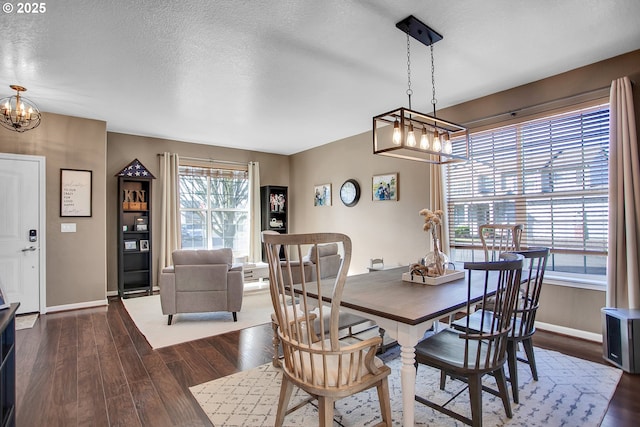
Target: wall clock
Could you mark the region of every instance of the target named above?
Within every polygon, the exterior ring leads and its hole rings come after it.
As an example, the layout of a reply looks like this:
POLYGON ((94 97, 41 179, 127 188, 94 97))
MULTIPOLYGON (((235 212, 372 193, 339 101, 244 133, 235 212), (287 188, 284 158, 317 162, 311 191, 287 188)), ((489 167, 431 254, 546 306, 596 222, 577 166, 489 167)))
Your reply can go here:
POLYGON ((358 183, 355 179, 347 179, 342 185, 340 189, 340 198, 344 205, 348 207, 352 207, 356 205, 359 199, 360 195, 360 187, 358 183))

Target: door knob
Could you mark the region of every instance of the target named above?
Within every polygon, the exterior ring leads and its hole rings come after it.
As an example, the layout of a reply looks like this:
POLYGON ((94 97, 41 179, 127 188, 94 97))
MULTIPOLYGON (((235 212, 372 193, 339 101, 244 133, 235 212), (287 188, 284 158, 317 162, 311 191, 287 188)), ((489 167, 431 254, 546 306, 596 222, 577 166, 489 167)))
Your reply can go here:
POLYGON ((23 247, 22 252, 35 251, 36 249, 36 247, 34 246, 30 246, 32 247, 24 248, 23 247))

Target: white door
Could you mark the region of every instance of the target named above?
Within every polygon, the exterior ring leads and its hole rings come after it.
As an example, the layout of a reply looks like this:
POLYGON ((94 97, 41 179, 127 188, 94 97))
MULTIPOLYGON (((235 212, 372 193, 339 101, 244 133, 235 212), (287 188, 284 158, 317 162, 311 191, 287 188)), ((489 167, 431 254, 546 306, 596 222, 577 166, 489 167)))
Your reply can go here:
POLYGON ((43 257, 40 249, 44 247, 44 201, 44 157, 0 154, 0 284, 9 302, 21 302, 17 313, 41 312, 40 305, 44 266, 43 257))

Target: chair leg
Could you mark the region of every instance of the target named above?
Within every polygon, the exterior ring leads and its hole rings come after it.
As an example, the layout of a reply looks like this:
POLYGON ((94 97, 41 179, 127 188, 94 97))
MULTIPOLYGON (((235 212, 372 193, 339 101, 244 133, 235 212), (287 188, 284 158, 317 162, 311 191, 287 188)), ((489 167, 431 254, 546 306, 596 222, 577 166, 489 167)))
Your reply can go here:
POLYGON ((320 422, 319 425, 321 427, 333 427, 333 421, 334 407, 335 399, 327 396, 318 396, 318 406, 320 422))
POLYGON ((529 338, 522 341, 531 371, 533 379, 538 382, 538 375, 536 366, 534 353, 533 346, 531 338, 529 338))
POLYGON ((446 373, 444 370, 441 370, 440 375, 440 390, 445 390, 446 378, 447 374, 446 373))
POLYGON ((275 423, 275 427, 281 427, 284 421, 285 416, 286 416, 289 403, 292 394, 293 388, 293 383, 291 382, 283 375, 282 380, 279 399, 278 406, 275 423))
POLYGON ((171 325, 172 324, 172 320, 173 316, 174 315, 170 314, 168 316, 168 325, 171 325))
POLYGON ((507 343, 507 358, 509 374, 509 380, 511 384, 512 394, 514 403, 519 404, 519 394, 518 390, 519 386, 518 380, 517 365, 517 342, 510 340, 507 343))
POLYGON ((496 370, 493 374, 498 387, 500 396, 502 400, 505 412, 508 418, 512 418, 513 415, 510 403, 509 395, 506 380, 504 369, 504 365, 500 369, 496 370))
POLYGON ((472 375, 468 377, 470 401, 472 418, 472 427, 482 427, 482 390, 481 375, 472 375))
POLYGON ((273 347, 273 357, 272 362, 273 366, 277 368, 281 367, 279 356, 279 350, 280 342, 278 336, 278 326, 274 321, 270 324, 272 325, 273 335, 272 341, 273 347))
POLYGON ((237 312, 232 312, 234 322, 237 322, 237 312))
POLYGON ((378 395, 381 411, 382 422, 383 422, 385 426, 390 427, 392 426, 392 416, 391 411, 389 390, 387 378, 383 378, 377 386, 378 395))

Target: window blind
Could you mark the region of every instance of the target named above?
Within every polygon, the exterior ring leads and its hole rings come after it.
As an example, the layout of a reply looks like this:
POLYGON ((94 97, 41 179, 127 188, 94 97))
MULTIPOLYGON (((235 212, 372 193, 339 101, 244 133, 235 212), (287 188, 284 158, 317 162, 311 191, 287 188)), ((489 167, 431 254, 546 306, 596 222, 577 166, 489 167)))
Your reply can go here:
POLYGON ((448 165, 447 172, 448 211, 450 223, 450 240, 452 248, 478 249, 482 246, 478 234, 478 226, 485 223, 521 223, 525 225, 522 240, 522 247, 547 246, 556 254, 607 255, 609 124, 609 110, 608 103, 493 129, 470 134, 470 160, 465 163, 448 165))

